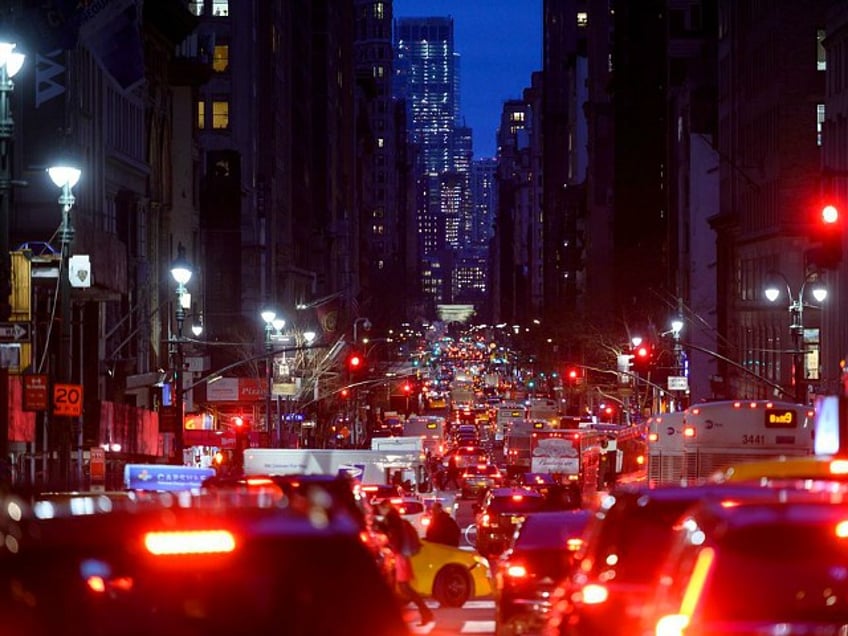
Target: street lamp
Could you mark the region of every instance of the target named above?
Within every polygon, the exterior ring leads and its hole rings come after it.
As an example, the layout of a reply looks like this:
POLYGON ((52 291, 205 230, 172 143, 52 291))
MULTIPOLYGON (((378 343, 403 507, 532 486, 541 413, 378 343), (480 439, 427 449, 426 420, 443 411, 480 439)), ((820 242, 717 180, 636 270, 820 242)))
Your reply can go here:
MULTIPOLYGON (((803 404, 807 402, 805 363, 803 312, 805 308, 818 308, 814 305, 805 303, 804 296, 808 283, 812 284, 811 293, 817 303, 823 302, 827 296, 828 291, 815 272, 807 276, 801 286, 796 296, 793 296, 789 283, 785 276, 779 272, 775 275, 782 279, 789 302, 788 309, 791 315, 790 331, 793 343, 793 375, 797 402, 803 404)), ((771 302, 776 302, 782 293, 781 286, 772 281, 764 291, 766 298, 771 302)))
MULTIPOLYGON (((73 353, 71 335, 71 308, 70 301, 71 285, 69 269, 69 259, 70 246, 74 232, 70 217, 70 211, 75 201, 72 189, 79 181, 81 174, 80 168, 64 162, 51 167, 46 170, 52 181, 61 191, 58 201, 62 210, 62 221, 59 233, 61 249, 59 275, 61 313, 60 334, 59 377, 69 384, 72 380, 72 365, 73 353)), ((60 471, 62 479, 68 480, 70 466, 69 427, 62 427, 59 442, 60 471)), ((8 250, 3 256, 8 258, 8 250)))
MULTIPOLYGON (((675 382, 680 384, 670 388, 677 392, 685 393, 688 389, 688 385, 683 351, 680 340, 681 336, 681 332, 684 326, 684 322, 681 318, 677 317, 671 320, 671 332, 673 339, 673 349, 675 373, 675 382)), ((677 406, 683 407, 682 403, 677 406)))
POLYGON ((279 421, 279 413, 272 427, 271 411, 273 380, 272 370, 273 360, 272 356, 273 350, 272 336, 276 335, 280 335, 286 323, 284 319, 277 317, 276 312, 271 309, 265 309, 260 314, 265 324, 264 332, 265 336, 264 340, 266 357, 266 420, 269 433, 277 429, 278 439, 282 440, 282 432, 279 421))
POLYGON ((179 242, 177 258, 173 261, 170 272, 177 285, 176 290, 177 301, 175 311, 175 315, 177 326, 177 336, 175 344, 174 378, 175 394, 175 405, 177 417, 174 440, 175 454, 177 462, 181 465, 185 464, 183 439, 184 421, 184 388, 183 377, 184 365, 183 336, 182 331, 187 309, 191 306, 191 298, 186 286, 193 274, 192 269, 185 256, 185 247, 179 242))
POLYGON ((14 85, 11 78, 15 76, 24 64, 25 55, 15 51, 16 44, 0 40, 0 321, 7 321, 11 313, 9 298, 11 291, 11 269, 9 239, 10 198, 12 186, 12 155, 11 148, 14 129, 14 122, 11 114, 10 101, 14 85))
POLYGON ((354 345, 358 345, 358 333, 357 328, 359 323, 362 323, 363 327, 366 331, 370 330, 372 325, 369 319, 365 317, 359 317, 354 320, 353 325, 353 341, 354 345))

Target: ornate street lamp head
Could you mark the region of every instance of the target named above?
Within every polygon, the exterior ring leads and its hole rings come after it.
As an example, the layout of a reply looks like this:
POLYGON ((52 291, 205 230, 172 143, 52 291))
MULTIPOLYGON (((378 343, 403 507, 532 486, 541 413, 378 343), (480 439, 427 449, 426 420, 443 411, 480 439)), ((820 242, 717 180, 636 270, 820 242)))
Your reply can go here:
POLYGON ((191 278, 193 273, 190 265, 185 256, 185 248, 180 242, 178 245, 178 253, 177 258, 173 261, 170 272, 173 278, 177 284, 183 286, 187 284, 191 278))
POLYGON ((21 69, 25 60, 25 55, 15 50, 17 44, 6 41, 0 37, 0 67, 5 67, 6 73, 9 78, 14 77, 21 69))

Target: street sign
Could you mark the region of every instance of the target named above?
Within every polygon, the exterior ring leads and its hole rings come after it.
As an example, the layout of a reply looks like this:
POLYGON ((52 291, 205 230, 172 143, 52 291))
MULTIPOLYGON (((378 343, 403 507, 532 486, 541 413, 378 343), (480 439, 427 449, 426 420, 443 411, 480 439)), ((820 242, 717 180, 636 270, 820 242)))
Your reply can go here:
POLYGON ((55 384, 53 392, 53 414, 59 416, 64 416, 77 417, 82 415, 83 393, 83 389, 82 385, 74 384, 55 384))
POLYGON ((26 411, 45 411, 49 408, 48 391, 48 376, 45 374, 27 374, 23 376, 23 409, 26 411))
POLYGON ((102 483, 105 479, 105 450, 100 447, 90 447, 90 478, 92 482, 97 482, 102 483))
POLYGON ((0 341, 5 342, 17 342, 31 339, 31 323, 25 322, 5 322, 0 324, 0 341))
POLYGON ((668 376, 668 390, 673 391, 685 391, 689 389, 688 381, 688 377, 684 376, 668 376))

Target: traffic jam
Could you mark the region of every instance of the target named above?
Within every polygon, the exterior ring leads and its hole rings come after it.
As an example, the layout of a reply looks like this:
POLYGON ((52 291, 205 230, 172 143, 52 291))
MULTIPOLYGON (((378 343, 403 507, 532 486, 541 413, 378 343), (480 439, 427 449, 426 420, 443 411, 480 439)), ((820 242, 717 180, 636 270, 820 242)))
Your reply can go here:
POLYGON ((767 400, 709 402, 616 424, 589 412, 574 414, 562 392, 533 385, 519 355, 471 333, 425 341, 413 353, 420 398, 359 448, 245 448, 238 474, 188 466, 127 464, 123 490, 67 492, 4 491, 0 526, 0 616, 5 634, 82 634, 163 635, 258 634, 395 636, 405 634, 674 635, 717 634, 848 635, 848 505, 844 502, 848 463, 840 458, 839 427, 808 406, 767 400))

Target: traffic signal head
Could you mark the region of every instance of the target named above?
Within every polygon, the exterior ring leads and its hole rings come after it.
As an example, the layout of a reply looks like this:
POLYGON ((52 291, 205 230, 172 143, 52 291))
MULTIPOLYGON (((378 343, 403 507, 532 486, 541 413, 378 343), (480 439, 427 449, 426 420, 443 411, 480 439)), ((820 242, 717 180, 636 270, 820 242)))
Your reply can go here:
POLYGON ((576 383, 579 376, 579 372, 576 368, 572 368, 567 371, 567 378, 570 383, 576 383))
POLYGON ((636 347, 633 353, 633 368, 638 371, 646 371, 651 367, 653 360, 653 350, 650 344, 642 344, 636 347))
POLYGON ((402 386, 402 390, 404 394, 410 394, 412 390, 412 386, 410 382, 405 382, 402 386))
POLYGON ((817 217, 814 221, 811 237, 814 244, 807 252, 808 261, 813 266, 822 269, 835 269, 842 260, 843 252, 843 244, 844 224, 838 207, 830 202, 821 206, 817 217))
POLYGON ((349 371, 354 372, 361 370, 364 362, 361 354, 357 352, 352 352, 349 356, 347 360, 347 366, 349 371))
POLYGON ((349 398, 350 394, 350 390, 346 387, 340 390, 340 396, 344 399, 345 399, 349 398))

